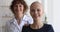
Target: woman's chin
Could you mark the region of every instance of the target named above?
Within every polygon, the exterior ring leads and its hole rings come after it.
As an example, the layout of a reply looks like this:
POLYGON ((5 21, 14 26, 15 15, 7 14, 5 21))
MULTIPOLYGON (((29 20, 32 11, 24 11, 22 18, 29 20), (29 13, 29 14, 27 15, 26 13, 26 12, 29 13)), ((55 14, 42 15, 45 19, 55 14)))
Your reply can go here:
POLYGON ((38 17, 33 18, 36 20, 40 18, 38 17))

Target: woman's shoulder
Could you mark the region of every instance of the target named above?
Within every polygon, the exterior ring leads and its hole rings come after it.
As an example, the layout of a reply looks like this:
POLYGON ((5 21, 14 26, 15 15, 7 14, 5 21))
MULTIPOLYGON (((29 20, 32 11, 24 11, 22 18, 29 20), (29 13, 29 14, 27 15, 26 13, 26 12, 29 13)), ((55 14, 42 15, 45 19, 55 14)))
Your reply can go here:
MULTIPOLYGON (((52 28, 52 25, 48 24, 44 24, 43 28, 50 28, 48 29, 52 28)), ((23 26, 23 29, 29 29, 30 27, 30 25, 26 26, 23 26)))
POLYGON ((44 24, 44 27, 51 28, 53 26, 50 24, 44 24))
POLYGON ((54 32, 52 25, 48 24, 44 24, 44 29, 48 30, 46 31, 54 32))
POLYGON ((9 25, 14 22, 14 18, 9 20, 6 22, 6 25, 9 25))

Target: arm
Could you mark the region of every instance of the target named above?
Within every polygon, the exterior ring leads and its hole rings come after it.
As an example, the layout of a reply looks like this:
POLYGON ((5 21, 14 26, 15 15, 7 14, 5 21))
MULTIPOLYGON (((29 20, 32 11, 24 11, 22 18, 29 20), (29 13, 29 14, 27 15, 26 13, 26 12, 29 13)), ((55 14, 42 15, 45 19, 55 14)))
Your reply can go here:
POLYGON ((13 28, 11 27, 10 27, 10 23, 8 22, 7 21, 5 28, 6 26, 5 32, 14 32, 14 30, 10 28, 13 28))

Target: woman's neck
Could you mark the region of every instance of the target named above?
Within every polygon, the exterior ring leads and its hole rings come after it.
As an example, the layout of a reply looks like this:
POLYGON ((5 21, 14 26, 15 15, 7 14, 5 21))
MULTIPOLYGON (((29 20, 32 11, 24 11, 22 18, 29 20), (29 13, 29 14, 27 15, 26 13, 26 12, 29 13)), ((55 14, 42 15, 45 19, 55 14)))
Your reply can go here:
POLYGON ((34 20, 34 22, 30 27, 33 29, 39 29, 43 27, 43 22, 42 21, 38 19, 39 20, 34 20))
POLYGON ((15 17, 17 21, 18 25, 20 25, 22 18, 21 16, 21 18, 17 17, 15 17))

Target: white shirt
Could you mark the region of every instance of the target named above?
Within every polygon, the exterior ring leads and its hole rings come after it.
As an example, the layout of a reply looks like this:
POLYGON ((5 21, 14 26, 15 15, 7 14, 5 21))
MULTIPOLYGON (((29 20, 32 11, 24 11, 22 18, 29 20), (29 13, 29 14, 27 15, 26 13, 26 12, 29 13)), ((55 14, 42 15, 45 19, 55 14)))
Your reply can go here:
POLYGON ((22 26, 23 28, 24 24, 32 24, 33 23, 33 19, 29 16, 25 15, 24 16, 20 24, 21 25, 18 25, 17 20, 14 18, 6 23, 6 32, 21 32, 22 30, 22 26))

